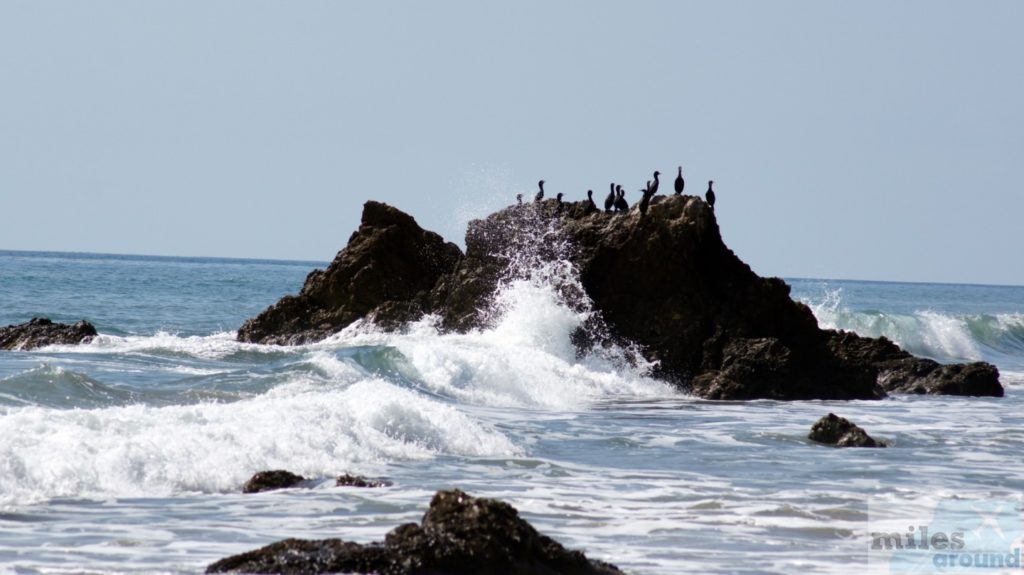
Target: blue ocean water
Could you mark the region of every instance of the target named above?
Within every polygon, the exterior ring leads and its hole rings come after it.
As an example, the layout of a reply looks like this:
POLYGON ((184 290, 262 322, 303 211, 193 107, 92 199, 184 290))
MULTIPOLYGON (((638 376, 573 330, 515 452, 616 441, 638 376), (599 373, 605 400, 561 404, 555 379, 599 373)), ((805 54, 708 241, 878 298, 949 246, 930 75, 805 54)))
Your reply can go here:
POLYGON ((630 367, 611 353, 578 359, 568 337, 587 314, 563 304, 543 273, 506 285, 499 296, 502 313, 493 328, 463 335, 438 333, 429 318, 396 335, 358 324, 321 343, 289 348, 236 343, 236 327, 285 294, 297 292, 308 272, 324 263, 148 257, 0 251, 0 326, 43 316, 59 321, 91 320, 102 334, 92 344, 0 353, 0 570, 27 573, 199 573, 213 560, 287 537, 377 540, 399 523, 418 520, 435 489, 452 487, 509 501, 542 532, 633 573, 848 573, 868 564, 871 501, 922 515, 950 498, 989 501, 1017 497, 1024 488, 1024 409, 1024 288, 792 279, 793 295, 809 304, 822 325, 889 337, 914 352, 944 361, 987 360, 1001 367, 1006 398, 897 397, 877 402, 717 402, 694 399, 646 376, 644 366, 630 367), (893 446, 883 450, 836 450, 807 442, 810 424, 829 411, 848 417, 893 446), (315 487, 242 496, 239 488, 257 470, 284 468, 315 479, 315 487), (333 486, 331 478, 345 472, 390 478, 394 486, 372 491, 333 486))

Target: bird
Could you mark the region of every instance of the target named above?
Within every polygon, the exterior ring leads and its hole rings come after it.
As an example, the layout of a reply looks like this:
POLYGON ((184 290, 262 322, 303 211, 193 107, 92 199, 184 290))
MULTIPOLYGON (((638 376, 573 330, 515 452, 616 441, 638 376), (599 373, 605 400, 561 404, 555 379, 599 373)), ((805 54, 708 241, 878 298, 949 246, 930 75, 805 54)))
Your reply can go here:
POLYGON ((562 214, 563 205, 562 203, 563 193, 559 192, 556 196, 556 202, 555 214, 558 215, 562 214))
POLYGON ((642 218, 645 215, 651 198, 654 194, 656 188, 652 188, 651 181, 648 179, 646 189, 639 190, 644 194, 639 204, 639 210, 642 218))
POLYGON ((654 178, 653 183, 653 187, 649 186, 650 191, 650 195, 652 196, 657 193, 659 186, 659 179, 660 171, 655 171, 653 175, 654 178))
POLYGON ((605 209, 605 213, 611 213, 612 209, 614 206, 616 198, 615 188, 615 184, 614 182, 610 184, 610 193, 606 198, 604 204, 605 209))
POLYGON ((674 182, 675 195, 681 195, 685 186, 685 181, 682 175, 681 165, 678 169, 678 174, 674 182))
POLYGON ((522 194, 520 193, 516 195, 517 203, 520 207, 522 204, 522 194))
POLYGON ((706 200, 713 212, 714 210, 715 198, 715 194, 712 188, 713 182, 711 179, 708 183, 708 188, 705 195, 706 200))
POLYGON ((589 214, 599 211, 594 201, 592 196, 594 191, 588 189, 587 194, 587 204, 585 208, 585 213, 589 214))
POLYGON ((629 204, 625 199, 625 191, 621 187, 617 185, 617 189, 618 195, 615 201, 615 208, 616 212, 628 212, 629 208, 629 204))
POLYGON ((539 190, 535 196, 535 202, 539 202, 543 199, 544 195, 544 190, 543 188, 544 184, 544 180, 540 180, 538 183, 539 190))

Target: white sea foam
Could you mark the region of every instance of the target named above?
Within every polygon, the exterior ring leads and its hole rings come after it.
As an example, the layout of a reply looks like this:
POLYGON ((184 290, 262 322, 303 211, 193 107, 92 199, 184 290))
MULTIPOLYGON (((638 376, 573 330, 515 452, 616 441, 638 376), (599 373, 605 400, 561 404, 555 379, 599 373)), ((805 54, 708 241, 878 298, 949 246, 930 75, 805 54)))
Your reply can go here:
POLYGON ((842 305, 842 289, 826 290, 821 300, 807 302, 822 328, 849 330, 868 337, 878 337, 885 336, 910 352, 943 360, 958 361, 977 361, 985 358, 971 325, 972 317, 950 315, 924 309, 911 314, 853 311, 842 305))
POLYGON ((208 359, 219 359, 243 349, 254 350, 266 349, 271 350, 281 348, 242 343, 236 340, 236 332, 222 332, 205 336, 182 336, 168 332, 160 331, 152 335, 120 336, 101 334, 85 345, 57 345, 45 347, 42 351, 69 353, 172 353, 208 359))
POLYGON ((631 366, 624 359, 626 351, 614 348, 580 358, 569 336, 587 320, 588 311, 577 312, 562 302, 554 285, 535 278, 512 280, 501 290, 496 299, 497 319, 492 327, 461 334, 440 334, 436 326, 436 318, 426 318, 401 334, 386 334, 361 326, 358 330, 344 332, 331 341, 337 345, 374 344, 395 347, 406 357, 415 371, 414 375, 427 390, 475 405, 532 407, 555 409, 582 409, 599 400, 611 398, 665 397, 678 393, 668 385, 645 376, 647 364, 631 366))
POLYGON ((255 470, 283 468, 315 478, 388 462, 427 458, 440 454, 471 456, 511 456, 519 452, 507 437, 449 406, 378 379, 366 379, 336 390, 300 381, 278 387, 263 396, 228 404, 204 404, 155 408, 141 405, 90 410, 55 410, 35 407, 10 409, 0 420, 0 505, 36 501, 59 497, 162 496, 191 491, 206 492, 236 491, 255 470))

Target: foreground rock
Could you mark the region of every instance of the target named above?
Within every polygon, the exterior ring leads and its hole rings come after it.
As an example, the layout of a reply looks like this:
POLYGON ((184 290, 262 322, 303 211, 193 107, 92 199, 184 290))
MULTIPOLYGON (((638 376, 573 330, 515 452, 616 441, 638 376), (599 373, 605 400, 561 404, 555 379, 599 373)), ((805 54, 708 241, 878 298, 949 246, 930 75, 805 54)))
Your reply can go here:
POLYGON ((813 425, 809 437, 812 441, 840 447, 886 447, 885 443, 873 439, 860 427, 846 419, 829 413, 813 425))
POLYGON ((87 321, 83 320, 73 324, 55 323, 45 318, 33 318, 29 322, 0 328, 0 350, 29 350, 50 345, 69 345, 87 343, 97 336, 97 332, 94 326, 87 321))
POLYGON ((555 541, 539 533, 528 523, 519 517, 515 508, 501 501, 472 497, 458 490, 436 492, 420 524, 411 523, 398 526, 386 535, 384 542, 363 545, 338 539, 312 540, 289 539, 252 551, 224 559, 209 566, 207 573, 233 572, 256 573, 375 573, 383 575, 428 574, 465 575, 489 574, 494 575, 617 574, 622 572, 610 564, 589 560, 580 551, 569 551, 555 541))
POLYGON ((438 315, 442 329, 462 332, 487 326, 497 316, 492 297, 503 283, 535 274, 553 262, 567 262, 575 273, 549 275, 568 305, 593 312, 590 324, 572 336, 581 351, 620 340, 637 344, 646 360, 657 362, 656 375, 710 399, 878 399, 892 392, 1002 395, 996 369, 987 363, 947 366, 913 357, 887 342, 820 329, 809 307, 791 300, 789 286, 779 278, 760 278, 723 243, 713 211, 702 199, 688 196, 655 197, 645 217, 634 211, 625 215, 586 212, 582 202, 556 209, 554 200, 507 208, 468 225, 465 255, 435 234, 422 230, 411 217, 387 205, 367 201, 359 229, 327 270, 311 272, 298 296, 288 296, 240 328, 240 340, 264 343, 302 343, 325 337, 364 317, 391 328, 429 313, 438 315))
POLYGON ((256 493, 293 487, 298 485, 306 481, 305 477, 293 473, 286 470, 272 470, 257 472, 250 480, 246 482, 242 489, 243 493, 256 493))

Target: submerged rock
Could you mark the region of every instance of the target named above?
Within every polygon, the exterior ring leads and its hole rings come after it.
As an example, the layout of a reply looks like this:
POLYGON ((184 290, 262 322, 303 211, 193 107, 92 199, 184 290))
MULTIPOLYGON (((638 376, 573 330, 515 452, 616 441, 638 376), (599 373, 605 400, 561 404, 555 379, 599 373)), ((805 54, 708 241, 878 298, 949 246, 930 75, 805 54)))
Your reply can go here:
POLYGON ((846 419, 829 413, 814 424, 808 438, 817 442, 840 447, 886 447, 885 443, 873 439, 860 427, 846 419))
POLYGON ((243 493, 255 493, 293 487, 305 481, 304 477, 285 470, 272 470, 257 472, 243 487, 243 493))
POLYGON ((461 575, 532 575, 621 574, 614 565, 587 559, 582 552, 566 550, 561 544, 539 533, 527 522, 519 517, 516 508, 498 500, 472 497, 459 490, 436 492, 420 524, 411 523, 400 525, 387 534, 383 542, 364 545, 336 539, 314 540, 287 539, 259 549, 217 561, 208 567, 207 573, 235 572, 254 573, 376 573, 381 575, 432 574, 461 575))
POLYGON ((393 485, 391 481, 380 479, 372 479, 361 476, 346 473, 337 477, 335 486, 342 486, 364 488, 371 488, 388 487, 393 485))
POLYGON ((1002 395, 997 372, 990 364, 945 366, 907 354, 890 342, 820 330, 810 308, 791 299, 789 286, 779 278, 760 278, 723 243, 713 211, 704 200, 690 196, 654 197, 645 215, 590 212, 585 202, 565 203, 559 211, 555 200, 510 207, 468 224, 465 255, 435 234, 422 230, 410 216, 378 202, 366 202, 361 226, 327 270, 311 272, 299 296, 288 296, 241 327, 240 340, 265 343, 300 343, 323 338, 364 317, 391 328, 429 313, 438 315, 441 329, 461 332, 487 326, 495 318, 492 298, 503 283, 527 277, 553 265, 547 276, 567 305, 592 312, 589 324, 571 336, 582 354, 592 347, 622 341, 634 343, 646 360, 655 363, 655 375, 710 399, 878 399, 892 392, 1002 395))
POLYGON ((98 335, 96 329, 90 322, 82 320, 74 324, 55 323, 46 318, 33 318, 29 322, 0 328, 0 350, 29 350, 50 345, 69 345, 87 343, 98 335))

